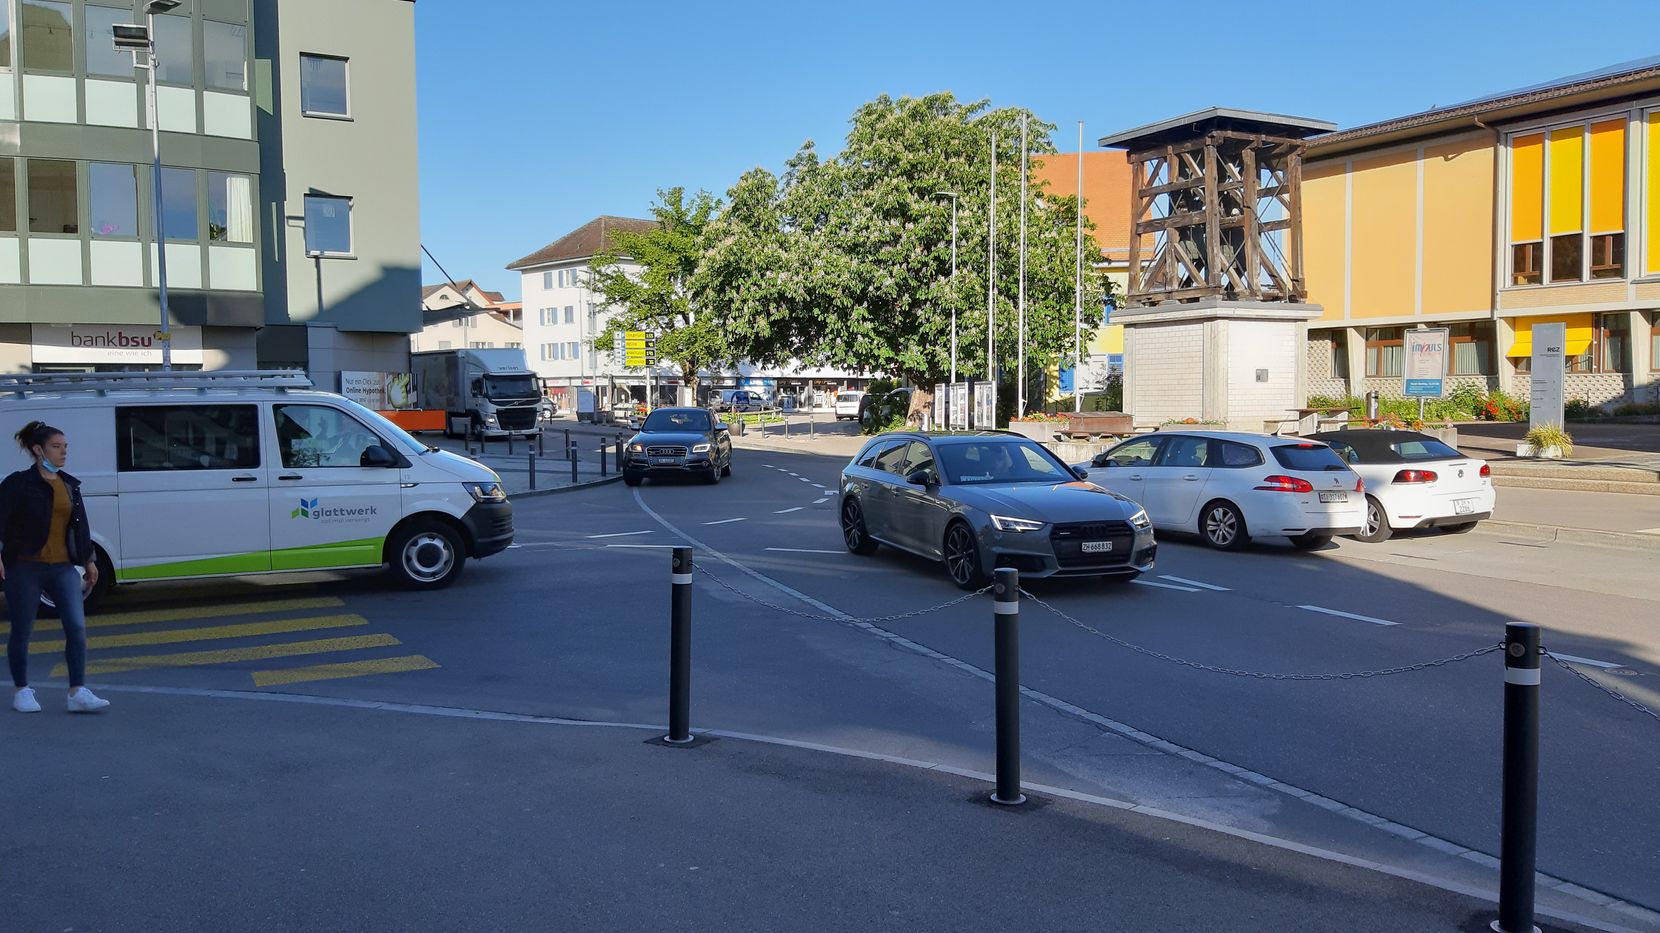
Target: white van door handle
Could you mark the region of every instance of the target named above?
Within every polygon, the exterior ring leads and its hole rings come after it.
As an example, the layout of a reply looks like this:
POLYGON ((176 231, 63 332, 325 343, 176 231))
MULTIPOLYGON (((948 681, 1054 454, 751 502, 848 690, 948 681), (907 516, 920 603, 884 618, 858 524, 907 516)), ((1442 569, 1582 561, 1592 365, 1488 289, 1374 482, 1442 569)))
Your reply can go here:
POLYGON ((1182 478, 1188 481, 1196 481, 1200 478, 1195 474, 1185 474, 1182 478))
POLYGON ((257 480, 257 476, 247 475, 239 475, 231 478, 231 482, 253 482, 257 480))
POLYGON ((285 474, 277 476, 277 479, 285 481, 302 480, 303 476, 299 474, 285 474))
POLYGON ((1140 474, 1129 474, 1128 479, 1133 481, 1138 480, 1142 480, 1143 476, 1140 474))

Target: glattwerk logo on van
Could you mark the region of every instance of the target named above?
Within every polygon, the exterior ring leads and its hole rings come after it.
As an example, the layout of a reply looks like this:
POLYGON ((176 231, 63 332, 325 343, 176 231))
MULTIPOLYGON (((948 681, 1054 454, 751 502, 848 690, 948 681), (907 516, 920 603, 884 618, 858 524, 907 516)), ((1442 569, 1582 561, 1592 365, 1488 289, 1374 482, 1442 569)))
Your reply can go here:
POLYGON ((319 498, 308 499, 300 498, 298 507, 291 511, 291 519, 305 518, 330 522, 348 522, 365 521, 378 514, 378 508, 372 505, 362 506, 337 506, 321 507, 319 498))

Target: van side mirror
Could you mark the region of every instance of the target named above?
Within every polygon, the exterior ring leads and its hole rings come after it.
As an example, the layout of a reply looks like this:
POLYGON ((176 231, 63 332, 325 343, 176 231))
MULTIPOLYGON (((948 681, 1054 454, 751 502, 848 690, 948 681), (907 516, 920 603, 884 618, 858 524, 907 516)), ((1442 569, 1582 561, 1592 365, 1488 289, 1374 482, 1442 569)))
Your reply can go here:
POLYGON ((1073 468, 1074 475, 1080 480, 1089 480, 1089 472, 1087 469, 1080 467, 1073 468))
POLYGON ((393 468, 399 465, 400 458, 392 451, 382 445, 376 445, 365 448, 360 458, 360 466, 367 468, 393 468))

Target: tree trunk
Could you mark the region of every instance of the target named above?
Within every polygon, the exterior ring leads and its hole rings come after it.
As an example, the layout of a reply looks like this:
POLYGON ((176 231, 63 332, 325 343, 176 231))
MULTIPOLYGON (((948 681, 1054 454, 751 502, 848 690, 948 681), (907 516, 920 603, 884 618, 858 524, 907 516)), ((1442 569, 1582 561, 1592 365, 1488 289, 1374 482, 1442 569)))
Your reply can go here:
POLYGON ((696 406, 700 384, 697 365, 683 365, 681 370, 683 383, 689 394, 691 405, 696 406))

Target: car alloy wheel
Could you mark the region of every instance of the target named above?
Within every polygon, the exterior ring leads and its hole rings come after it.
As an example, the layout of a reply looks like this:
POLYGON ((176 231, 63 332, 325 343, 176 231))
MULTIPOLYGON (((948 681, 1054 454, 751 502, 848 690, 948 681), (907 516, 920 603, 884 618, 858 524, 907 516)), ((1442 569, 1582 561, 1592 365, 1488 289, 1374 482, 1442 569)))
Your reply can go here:
POLYGON ((845 546, 852 553, 866 555, 873 553, 878 545, 869 535, 858 500, 849 498, 843 505, 841 511, 841 523, 845 546))
POLYGON ((1247 538, 1242 517, 1234 506, 1225 502, 1217 502, 1206 509, 1202 525, 1203 536, 1210 546, 1223 550, 1229 550, 1241 547, 1247 542, 1247 538))
POLYGON ((1366 501, 1367 505, 1363 526, 1362 533, 1354 537, 1359 540, 1370 543, 1378 543, 1388 540, 1392 535, 1392 529, 1380 504, 1374 497, 1368 496, 1366 501))
POLYGON ((976 590, 984 582, 984 572, 981 567, 977 543, 973 534, 967 525, 958 522, 951 525, 946 532, 944 559, 948 573, 958 586, 966 590, 976 590))

